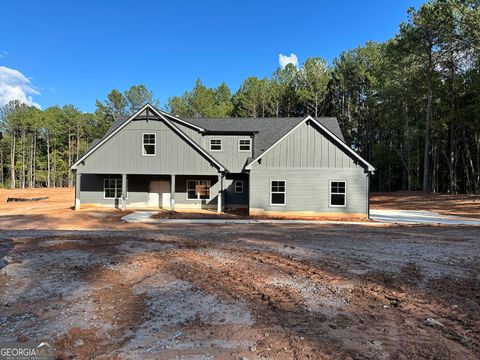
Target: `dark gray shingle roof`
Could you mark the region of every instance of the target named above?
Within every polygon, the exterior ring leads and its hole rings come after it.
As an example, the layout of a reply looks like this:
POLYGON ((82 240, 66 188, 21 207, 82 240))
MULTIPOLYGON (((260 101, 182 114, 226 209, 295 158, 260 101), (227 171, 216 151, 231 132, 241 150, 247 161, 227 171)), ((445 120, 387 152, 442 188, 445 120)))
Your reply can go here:
POLYGON ((113 121, 109 128, 103 136, 99 139, 95 139, 90 142, 87 149, 87 152, 97 145, 97 144, 113 132, 126 121, 128 120, 128 117, 124 116, 120 116, 117 120, 113 121))
MULTIPOLYGON (((284 118, 181 118, 192 124, 210 131, 240 132, 247 131, 252 131, 259 132, 255 135, 254 142, 254 149, 253 157, 257 157, 302 121, 306 118, 303 117, 288 117, 284 118)), ((315 119, 344 142, 343 136, 336 118, 328 117, 324 117, 315 119)))
MULTIPOLYGON (((233 132, 255 132, 254 138, 253 159, 266 150, 287 133, 302 121, 306 117, 286 117, 282 118, 180 118, 183 120, 208 131, 233 132)), ((344 138, 336 118, 332 117, 321 117, 315 119, 319 122, 335 135, 342 141, 345 142, 344 138)), ((112 123, 110 127, 102 138, 93 140, 89 145, 88 151, 113 132, 126 121, 129 117, 121 117, 112 123)), ((175 121, 172 117, 171 120, 175 121)))

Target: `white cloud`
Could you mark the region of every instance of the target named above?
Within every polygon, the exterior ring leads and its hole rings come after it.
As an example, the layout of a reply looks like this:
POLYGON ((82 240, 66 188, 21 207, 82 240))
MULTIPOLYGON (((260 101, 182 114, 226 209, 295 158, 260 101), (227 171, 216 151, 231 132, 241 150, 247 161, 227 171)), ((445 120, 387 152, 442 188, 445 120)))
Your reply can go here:
POLYGON ((293 64, 296 68, 298 64, 298 59, 296 55, 293 53, 291 53, 290 56, 281 54, 279 54, 279 64, 283 69, 288 63, 293 64))
POLYGON ((0 66, 0 107, 12 100, 18 100, 27 104, 40 108, 40 104, 33 102, 32 95, 40 95, 40 92, 33 87, 30 80, 24 75, 20 71, 2 66, 0 66))

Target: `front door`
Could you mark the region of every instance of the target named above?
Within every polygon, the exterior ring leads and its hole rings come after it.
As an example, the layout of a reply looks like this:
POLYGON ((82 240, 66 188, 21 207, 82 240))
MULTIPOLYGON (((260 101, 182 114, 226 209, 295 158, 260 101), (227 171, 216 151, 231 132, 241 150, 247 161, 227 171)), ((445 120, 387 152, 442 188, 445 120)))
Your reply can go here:
POLYGON ((163 180, 156 180, 150 182, 149 196, 148 201, 148 205, 157 207, 166 208, 170 208, 170 182, 163 180))

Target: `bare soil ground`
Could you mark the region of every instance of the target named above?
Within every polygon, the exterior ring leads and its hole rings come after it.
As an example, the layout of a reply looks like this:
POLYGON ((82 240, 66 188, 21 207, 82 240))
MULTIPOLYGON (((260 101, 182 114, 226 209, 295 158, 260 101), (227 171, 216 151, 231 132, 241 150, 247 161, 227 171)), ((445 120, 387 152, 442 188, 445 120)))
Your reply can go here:
POLYGON ((425 194, 420 192, 396 192, 392 193, 371 193, 371 205, 372 209, 391 209, 414 210, 422 210, 433 211, 441 214, 467 217, 480 218, 480 196, 470 195, 429 194, 425 194))
MULTIPOLYGON (((72 211, 73 189, 40 189, 20 191, 0 190, 0 334, 0 341, 46 340, 54 343, 59 358, 134 358, 242 359, 480 359, 480 228, 464 226, 382 226, 329 224, 307 225, 266 224, 244 225, 168 225, 125 224, 119 220, 126 212, 96 208, 85 209, 78 212, 72 211), (49 200, 32 203, 4 203, 2 197, 11 196, 49 196, 49 200)), ((421 210, 429 203, 423 199, 414 209, 421 210)), ((389 206, 381 197, 377 206, 389 206)))
MULTIPOLYGON (((73 211, 74 193, 74 188, 40 188, 38 189, 20 189, 14 190, 0 189, 0 229, 112 229, 145 228, 149 226, 140 224, 125 224, 119 219, 131 211, 122 212, 118 210, 84 205, 80 211, 73 211), (6 197, 23 197, 30 198, 48 196, 47 200, 32 202, 6 202, 6 197)), ((397 192, 395 193, 373 193, 371 197, 371 209, 432 210, 447 215, 451 215, 480 218, 480 200, 479 196, 425 194, 417 192, 397 192)), ((161 211, 154 217, 161 218, 245 218, 246 214, 239 212, 235 212, 219 215, 212 211, 192 212, 179 212, 161 211)), ((348 216, 342 217, 332 217, 305 218, 311 220, 366 221, 365 219, 348 216)))
MULTIPOLYGON (((161 210, 151 218, 160 219, 248 219, 253 218, 248 215, 247 210, 231 209, 227 209, 227 211, 223 213, 218 213, 214 210, 185 210, 183 209, 179 211, 171 211, 161 210)), ((337 214, 337 215, 305 216, 296 215, 294 216, 254 216, 255 219, 303 220, 334 221, 357 222, 367 222, 368 220, 366 216, 364 217, 345 214, 337 214)))
POLYGON ((59 358, 152 358, 293 359, 475 359, 480 357, 480 278, 479 229, 464 227, 369 227, 353 225, 294 226, 257 224, 212 226, 204 225, 163 226, 159 230, 95 231, 4 231, 0 233, 1 254, 0 289, 0 341, 48 339, 55 344, 59 358))
POLYGON ((74 198, 74 188, 38 188, 36 189, 0 189, 0 230, 17 229, 70 229, 74 230, 81 229, 121 228, 126 226, 119 219, 130 212, 122 212, 116 209, 112 209, 97 207, 84 207, 79 211, 73 210, 74 198), (6 202, 7 197, 21 197, 26 198, 43 197, 48 196, 47 200, 27 202, 6 202))

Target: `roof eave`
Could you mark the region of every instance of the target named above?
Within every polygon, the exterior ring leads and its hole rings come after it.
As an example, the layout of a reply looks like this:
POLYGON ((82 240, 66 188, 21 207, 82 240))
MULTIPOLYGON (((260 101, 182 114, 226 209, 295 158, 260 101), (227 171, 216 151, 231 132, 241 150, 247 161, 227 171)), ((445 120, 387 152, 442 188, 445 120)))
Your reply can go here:
POLYGON ((256 134, 259 132, 257 131, 243 131, 217 130, 205 130, 204 133, 206 135, 251 135, 256 134))
POLYGON ((212 161, 221 172, 228 172, 228 170, 210 154, 206 151, 199 145, 193 140, 184 133, 169 120, 158 110, 154 108, 152 109, 157 112, 162 119, 170 126, 176 130, 183 138, 189 142, 194 146, 205 156, 212 161))
POLYGON ((352 149, 343 141, 336 135, 314 118, 309 115, 306 117, 293 128, 289 130, 286 134, 255 158, 251 162, 245 166, 245 170, 251 170, 254 163, 260 159, 280 142, 287 137, 296 129, 302 124, 308 121, 312 121, 323 130, 330 136, 336 140, 341 146, 356 157, 360 161, 367 166, 368 172, 371 172, 375 171, 375 168, 352 149))
MULTIPOLYGON (((149 108, 154 112, 161 118, 178 132, 183 138, 189 142, 199 150, 205 156, 212 161, 221 172, 229 172, 226 168, 200 146, 191 139, 167 119, 160 110, 156 109, 151 103, 147 103, 140 109, 131 116, 123 123, 106 137, 88 151, 78 160, 69 168, 72 170, 77 170, 79 165, 93 152, 117 133, 140 114, 147 108, 149 108)), ((197 127, 201 131, 206 131, 202 128, 197 127)), ((196 127, 193 124, 188 123, 189 125, 196 127)), ((187 122, 180 119, 178 120, 187 123, 187 122)))
POLYGON ((346 150, 352 154, 365 165, 366 165, 369 172, 371 172, 375 171, 375 169, 371 164, 358 154, 336 135, 314 118, 312 116, 308 115, 306 119, 312 121, 325 131, 328 134, 340 143, 346 150))

